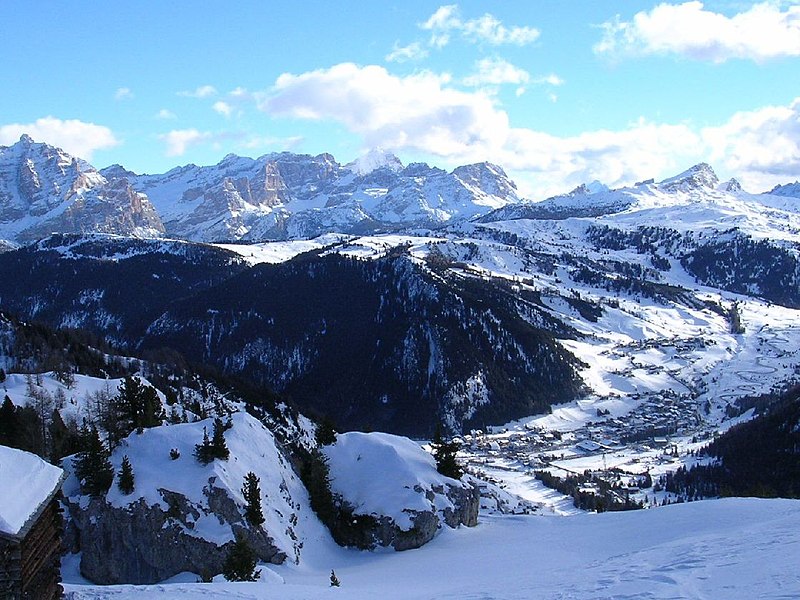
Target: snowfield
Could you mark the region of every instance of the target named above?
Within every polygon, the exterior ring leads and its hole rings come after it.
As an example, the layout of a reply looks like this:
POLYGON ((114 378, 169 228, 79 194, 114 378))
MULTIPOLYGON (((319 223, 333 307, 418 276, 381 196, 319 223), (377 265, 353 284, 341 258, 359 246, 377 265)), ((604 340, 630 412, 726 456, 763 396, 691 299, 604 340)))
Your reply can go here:
POLYGON ((67 600, 166 598, 214 600, 345 598, 352 599, 583 599, 639 598, 647 599, 703 598, 714 599, 791 599, 800 597, 800 572, 796 569, 800 550, 800 502, 788 500, 728 499, 675 505, 661 509, 620 513, 584 514, 569 518, 547 518, 532 516, 484 516, 478 527, 446 531, 421 549, 401 553, 387 552, 372 553, 332 548, 302 566, 263 566, 261 583, 177 583, 148 586, 97 587, 76 583, 73 573, 65 572, 67 600), (331 568, 342 583, 340 588, 328 587, 331 568))

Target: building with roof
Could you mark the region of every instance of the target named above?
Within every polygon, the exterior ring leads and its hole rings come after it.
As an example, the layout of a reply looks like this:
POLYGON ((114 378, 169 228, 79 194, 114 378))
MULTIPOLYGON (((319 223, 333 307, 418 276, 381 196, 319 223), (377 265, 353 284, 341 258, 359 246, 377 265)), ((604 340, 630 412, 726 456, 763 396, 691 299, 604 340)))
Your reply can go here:
POLYGON ((34 454, 0 445, 0 598, 11 600, 55 600, 62 597, 60 570, 62 523, 61 510, 58 502, 65 475, 63 470, 44 461, 34 454))

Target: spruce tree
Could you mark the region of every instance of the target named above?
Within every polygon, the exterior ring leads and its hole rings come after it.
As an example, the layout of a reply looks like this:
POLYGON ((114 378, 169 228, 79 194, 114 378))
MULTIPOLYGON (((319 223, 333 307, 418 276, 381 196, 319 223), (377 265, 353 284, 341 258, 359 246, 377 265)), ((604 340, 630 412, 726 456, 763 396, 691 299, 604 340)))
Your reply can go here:
POLYGON ((456 460, 456 455, 460 447, 458 443, 454 441, 445 441, 442 435, 441 426, 437 425, 431 445, 438 472, 448 477, 459 479, 463 476, 463 470, 456 460))
POLYGON ((256 581, 260 575, 261 571, 255 569, 257 561, 257 557, 254 551, 243 536, 237 535, 235 542, 225 559, 223 566, 222 573, 227 581, 256 581))
POLYGON ((134 491, 135 483, 134 476, 131 464, 127 455, 125 455, 122 461, 121 468, 118 474, 118 487, 121 492, 126 495, 130 495, 134 491))
POLYGON ((322 446, 331 445, 336 443, 336 430, 332 419, 326 415, 318 425, 315 434, 315 440, 318 446, 322 446))
POLYGON ((203 429, 203 439, 202 443, 195 446, 195 456, 201 464, 206 465, 214 460, 213 449, 205 426, 203 429))
POLYGON ((220 418, 214 418, 213 433, 211 443, 213 458, 218 458, 222 460, 228 460, 230 453, 224 437, 225 426, 220 418))
POLYGON ((20 424, 17 409, 7 394, 0 408, 0 445, 18 448, 20 436, 20 424))
POLYGON ((259 527, 265 520, 262 509, 261 502, 260 479, 252 472, 248 472, 244 480, 244 484, 241 491, 246 502, 245 515, 248 522, 255 527, 259 527))
POLYGON ((82 440, 83 450, 77 454, 75 465, 75 472, 78 479, 81 483, 81 488, 84 493, 94 496, 100 496, 107 492, 113 481, 114 471, 109 459, 109 454, 100 439, 97 431, 94 427, 90 429, 83 427, 82 440))

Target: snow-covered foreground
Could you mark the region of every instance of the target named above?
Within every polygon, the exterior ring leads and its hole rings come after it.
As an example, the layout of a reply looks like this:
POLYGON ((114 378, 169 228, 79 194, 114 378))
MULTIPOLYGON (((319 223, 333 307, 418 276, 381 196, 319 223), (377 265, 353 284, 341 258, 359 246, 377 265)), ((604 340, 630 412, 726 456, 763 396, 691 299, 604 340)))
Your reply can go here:
POLYGON ((729 499, 675 505, 660 509, 621 513, 583 514, 568 518, 546 518, 531 516, 486 516, 477 528, 445 531, 428 545, 416 551, 371 553, 337 549, 319 553, 302 566, 263 567, 261 583, 165 584, 150 586, 93 587, 68 582, 65 586, 69 600, 105 599, 178 598, 188 600, 281 598, 286 599, 331 598, 436 599, 611 598, 751 598, 792 599, 800 598, 800 501, 785 500, 729 499), (341 581, 341 588, 329 588, 329 575, 332 567, 341 581))

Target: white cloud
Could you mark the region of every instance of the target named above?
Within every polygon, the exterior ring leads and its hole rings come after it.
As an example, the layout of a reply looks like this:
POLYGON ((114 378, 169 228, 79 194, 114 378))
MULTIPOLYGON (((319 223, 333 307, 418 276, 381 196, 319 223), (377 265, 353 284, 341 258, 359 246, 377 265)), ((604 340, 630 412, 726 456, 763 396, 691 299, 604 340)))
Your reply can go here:
POLYGON ((61 148, 70 154, 90 161, 95 151, 114 147, 120 143, 108 127, 73 119, 69 120, 63 120, 48 116, 29 124, 11 124, 0 126, 0 144, 9 145, 17 142, 22 134, 27 134, 37 142, 44 142, 61 148))
POLYGON ((735 113, 723 126, 703 128, 702 135, 706 143, 711 149, 711 161, 721 162, 738 178, 747 189, 762 190, 800 177, 800 96, 787 106, 770 106, 751 111, 735 113))
POLYGON ((176 156, 182 156, 189 148, 212 140, 214 136, 209 132, 202 132, 193 128, 191 129, 173 130, 165 134, 159 135, 159 138, 166 143, 166 155, 171 157, 176 156))
POLYGON ((440 48, 448 44, 452 34, 459 34, 465 39, 474 43, 487 43, 493 45, 511 44, 521 46, 534 42, 540 35, 540 30, 527 26, 518 26, 506 27, 499 19, 488 13, 475 19, 463 20, 460 15, 460 10, 456 4, 440 6, 425 22, 420 24, 420 28, 431 32, 430 45, 440 48))
POLYGON ((544 76, 538 77, 533 80, 532 79, 532 83, 539 85, 561 86, 566 82, 560 77, 554 74, 549 74, 544 76))
POLYGON ((163 108, 156 113, 155 118, 161 120, 171 120, 177 118, 177 115, 173 112, 165 108, 163 108))
POLYGON ((448 77, 426 72, 398 78, 377 65, 362 67, 347 63, 298 75, 284 74, 278 79, 271 95, 261 103, 261 109, 272 114, 312 120, 334 119, 363 138, 365 147, 381 147, 397 151, 409 151, 437 156, 453 164, 491 160, 528 179, 530 192, 536 195, 565 191, 565 186, 598 179, 610 185, 621 185, 650 177, 684 164, 682 157, 691 157, 700 145, 698 135, 687 126, 662 125, 639 121, 622 131, 597 131, 571 137, 560 137, 528 129, 510 127, 507 113, 496 106, 491 97, 480 91, 466 92, 450 88, 448 77))
POLYGON ((299 75, 285 74, 279 77, 270 96, 260 103, 261 109, 273 114, 313 120, 330 119, 343 123, 347 128, 363 137, 366 147, 411 148, 443 156, 468 154, 471 149, 496 148, 502 140, 497 137, 509 128, 506 113, 496 110, 491 99, 483 93, 467 93, 447 87, 449 76, 424 72, 404 77, 393 76, 380 66, 361 66, 345 63, 299 75))
POLYGON ((420 60, 428 56, 428 51, 417 41, 406 46, 400 47, 396 42, 393 48, 392 52, 385 56, 385 60, 388 62, 396 62, 400 63, 410 61, 420 60))
POLYGON ((133 98, 133 94, 130 88, 126 87, 121 87, 116 90, 114 96, 115 100, 119 101, 133 98))
MULTIPOLYGON (((558 136, 528 128, 512 127, 507 113, 483 90, 463 91, 452 88, 449 76, 426 72, 400 77, 379 66, 362 66, 347 63, 298 75, 286 74, 279 77, 270 94, 263 97, 258 107, 270 114, 301 119, 337 121, 362 138, 363 146, 434 156, 451 166, 488 160, 504 166, 519 182, 523 191, 536 199, 565 191, 579 184, 597 179, 614 188, 644 179, 666 177, 704 160, 741 179, 748 189, 759 189, 800 177, 800 98, 784 107, 768 107, 755 111, 733 115, 725 125, 700 130, 689 123, 659 123, 639 119, 618 130, 601 129, 570 136, 558 136)), ((557 86, 561 79, 553 75, 540 78, 548 85, 557 86)))
POLYGON ((694 59, 719 63, 736 58, 760 61, 787 56, 800 56, 800 5, 792 5, 782 10, 779 2, 766 2, 758 4, 731 17, 704 9, 703 2, 691 1, 676 5, 663 3, 650 10, 637 13, 631 21, 622 21, 619 17, 602 25, 604 32, 603 39, 594 47, 595 53, 615 56, 661 54, 678 54, 694 59))
POLYGON ((211 97, 217 95, 217 91, 216 88, 210 85, 204 85, 200 86, 194 90, 186 91, 182 91, 178 92, 179 96, 189 97, 202 99, 211 97))
POLYGON ((230 117, 232 113, 233 108, 230 104, 224 101, 216 101, 212 107, 214 111, 226 117, 230 117))
POLYGON ((527 84, 530 80, 530 74, 526 71, 500 58, 485 58, 476 62, 475 67, 475 73, 465 78, 462 82, 468 86, 496 85, 507 84, 527 84))

